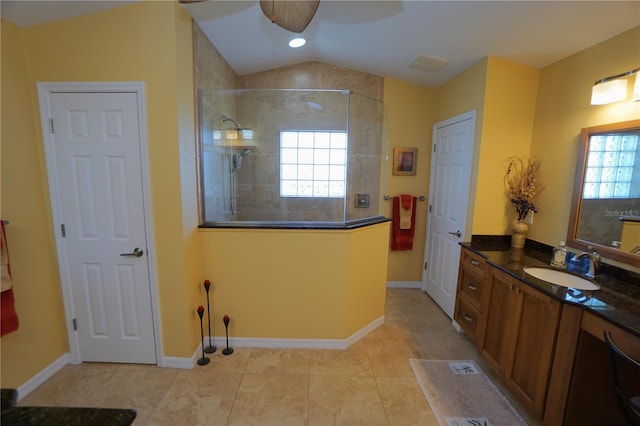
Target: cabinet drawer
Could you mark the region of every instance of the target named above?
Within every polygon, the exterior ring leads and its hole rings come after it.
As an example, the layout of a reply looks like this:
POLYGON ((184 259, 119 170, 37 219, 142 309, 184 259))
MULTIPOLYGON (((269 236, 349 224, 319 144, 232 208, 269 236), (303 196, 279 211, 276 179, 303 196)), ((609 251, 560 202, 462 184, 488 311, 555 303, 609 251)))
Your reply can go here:
POLYGON ((472 303, 474 303, 478 309, 480 309, 484 287, 485 279, 477 274, 475 271, 470 271, 465 267, 460 269, 459 291, 468 297, 472 303))
POLYGON ((472 252, 467 249, 463 249, 461 253, 461 259, 460 261, 461 265, 468 267, 470 271, 471 270, 476 271, 480 276, 485 277, 487 268, 487 264, 485 258, 472 252))
POLYGON ((463 297, 459 296, 457 302, 458 304, 455 315, 455 320, 475 342, 477 339, 477 334, 479 318, 480 315, 477 309, 463 297))

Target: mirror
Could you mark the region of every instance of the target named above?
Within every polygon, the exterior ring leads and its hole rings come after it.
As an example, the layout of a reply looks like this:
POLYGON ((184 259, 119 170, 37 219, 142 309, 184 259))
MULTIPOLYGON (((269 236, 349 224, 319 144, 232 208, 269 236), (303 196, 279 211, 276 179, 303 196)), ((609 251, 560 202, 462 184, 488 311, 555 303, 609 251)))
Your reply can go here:
POLYGON ((640 264, 640 119, 619 123, 583 128, 581 133, 567 241, 568 246, 587 251, 591 247, 605 257, 636 266, 640 264))

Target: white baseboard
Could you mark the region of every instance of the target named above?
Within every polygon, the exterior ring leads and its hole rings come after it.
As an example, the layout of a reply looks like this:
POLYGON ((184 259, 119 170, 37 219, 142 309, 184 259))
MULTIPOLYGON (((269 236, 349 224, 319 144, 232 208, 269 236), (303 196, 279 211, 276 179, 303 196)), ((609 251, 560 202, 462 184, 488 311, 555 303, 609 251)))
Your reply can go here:
MULTIPOLYGON (((274 348, 295 349, 334 349, 345 350, 384 323, 384 314, 345 339, 300 339, 278 338, 248 338, 238 337, 229 339, 229 346, 234 347, 274 348)), ((71 363, 71 355, 66 353, 26 382, 18 388, 18 401, 25 397, 66 365, 71 363)), ((202 357, 202 344, 199 344, 191 357, 163 357, 158 366, 164 368, 187 369, 193 369, 197 362, 202 357)), ((212 337, 211 341, 217 348, 218 352, 226 347, 226 337, 212 337)), ((208 347, 209 337, 205 335, 205 343, 208 347)))
POLYGON ((420 289, 422 283, 419 281, 387 281, 387 283, 386 287, 389 288, 413 288, 420 289))
POLYGON ((65 353, 26 382, 17 388, 18 396, 18 401, 22 400, 25 397, 60 370, 66 365, 71 363, 71 357, 70 353, 65 353))
POLYGON ((194 359, 195 355, 191 358, 183 357, 163 357, 161 363, 157 366, 164 368, 187 369, 192 369, 195 363, 194 359))
MULTIPOLYGON (((233 347, 276 348, 289 349, 333 349, 342 350, 346 349, 361 339, 384 323, 384 315, 383 315, 345 339, 299 339, 277 338, 229 338, 229 345, 233 347)), ((220 349, 226 347, 226 339, 221 337, 213 337, 213 343, 220 349)))
MULTIPOLYGON (((346 349, 361 339, 384 323, 384 315, 370 323, 352 335, 345 339, 301 339, 279 338, 265 338, 233 337, 229 338, 229 347, 235 347, 268 348, 289 349, 335 349, 342 350, 346 349)), ((186 369, 192 369, 195 365, 198 359, 202 358, 202 344, 199 344, 196 350, 191 358, 168 357, 164 357, 160 367, 186 369)), ((216 348, 216 353, 223 350, 226 346, 226 337, 215 336, 211 338, 211 342, 216 348)), ((204 340, 206 347, 209 343, 209 337, 205 335, 204 340)), ((205 356, 210 355, 205 353, 205 356)))

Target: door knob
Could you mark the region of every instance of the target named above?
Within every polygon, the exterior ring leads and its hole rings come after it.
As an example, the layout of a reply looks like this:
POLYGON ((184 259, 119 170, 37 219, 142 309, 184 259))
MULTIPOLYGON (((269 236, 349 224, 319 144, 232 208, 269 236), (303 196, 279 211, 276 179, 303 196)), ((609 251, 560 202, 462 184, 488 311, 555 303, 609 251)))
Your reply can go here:
POLYGON ((459 238, 460 238, 462 234, 461 233, 459 230, 455 232, 449 232, 449 234, 457 236, 459 238))
POLYGON ((141 248, 136 248, 130 253, 121 253, 120 256, 131 257, 141 257, 143 254, 143 250, 139 249, 141 248))

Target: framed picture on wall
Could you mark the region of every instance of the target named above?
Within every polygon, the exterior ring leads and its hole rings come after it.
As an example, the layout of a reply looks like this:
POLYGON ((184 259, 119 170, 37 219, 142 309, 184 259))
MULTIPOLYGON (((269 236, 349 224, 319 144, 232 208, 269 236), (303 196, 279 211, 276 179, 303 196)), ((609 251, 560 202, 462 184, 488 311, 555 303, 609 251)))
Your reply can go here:
POLYGON ((398 176, 416 176, 417 158, 417 148, 401 147, 395 147, 393 153, 393 169, 392 174, 398 176))

